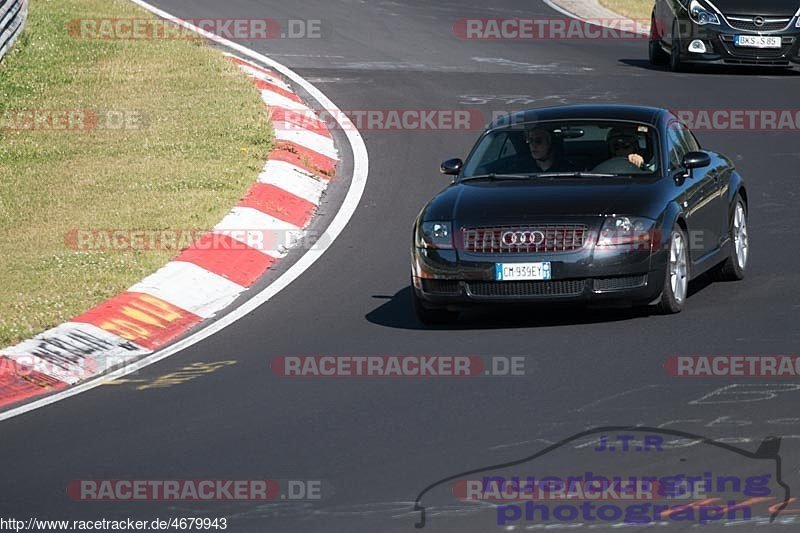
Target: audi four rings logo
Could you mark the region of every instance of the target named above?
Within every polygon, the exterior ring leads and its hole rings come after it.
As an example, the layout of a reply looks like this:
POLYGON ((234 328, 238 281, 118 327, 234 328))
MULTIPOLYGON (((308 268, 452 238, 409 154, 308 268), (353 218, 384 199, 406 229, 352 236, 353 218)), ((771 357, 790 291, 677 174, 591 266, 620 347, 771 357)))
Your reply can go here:
POLYGON ((502 243, 507 246, 538 246, 545 242, 545 236, 543 232, 539 231, 507 231, 502 234, 502 243))

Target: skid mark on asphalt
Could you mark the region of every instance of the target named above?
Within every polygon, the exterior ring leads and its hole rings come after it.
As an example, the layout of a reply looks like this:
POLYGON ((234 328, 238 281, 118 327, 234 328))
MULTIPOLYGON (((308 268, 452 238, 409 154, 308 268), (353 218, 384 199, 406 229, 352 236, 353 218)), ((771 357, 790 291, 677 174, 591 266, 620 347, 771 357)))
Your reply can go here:
POLYGON ((222 368, 236 364, 236 360, 225 360, 227 361, 212 362, 208 363, 198 362, 185 366, 174 372, 160 376, 152 380, 146 379, 123 379, 115 380, 104 383, 106 385, 116 385, 137 384, 136 390, 163 389, 193 381, 205 375, 213 373, 222 368))
POLYGON ((471 60, 475 62, 495 65, 504 67, 516 72, 535 74, 542 73, 573 74, 584 74, 596 70, 590 67, 584 67, 572 65, 568 65, 557 62, 553 62, 545 64, 537 64, 514 61, 503 58, 489 57, 472 57, 471 60))

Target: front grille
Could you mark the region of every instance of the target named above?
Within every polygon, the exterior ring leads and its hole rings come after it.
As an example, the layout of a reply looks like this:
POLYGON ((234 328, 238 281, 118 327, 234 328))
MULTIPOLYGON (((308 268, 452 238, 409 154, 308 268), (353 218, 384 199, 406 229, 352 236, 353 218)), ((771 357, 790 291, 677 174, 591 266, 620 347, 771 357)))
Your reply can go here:
POLYGON ((646 285, 647 281, 647 275, 638 275, 636 276, 628 276, 612 278, 602 278, 593 280, 593 286, 595 291, 605 291, 622 290, 636 288, 646 285))
POLYGON ((474 281, 468 282, 468 289, 474 296, 499 297, 553 296, 578 296, 584 292, 587 280, 562 280, 557 281, 524 281, 508 282, 474 281))
POLYGON ((792 19, 790 18, 778 18, 762 17, 766 21, 761 25, 757 25, 755 22, 756 17, 745 15, 726 15, 727 20, 733 28, 745 31, 756 32, 770 32, 783 30, 788 26, 792 19))
POLYGON ((456 295, 460 293, 459 281, 455 280, 422 279, 422 291, 428 293, 433 294, 452 295, 456 295))
POLYGON ((462 231, 464 251, 469 253, 496 254, 537 253, 544 252, 549 253, 568 252, 581 249, 584 245, 588 236, 588 229, 586 225, 569 224, 563 225, 505 226, 499 226, 479 228, 466 228, 462 231))

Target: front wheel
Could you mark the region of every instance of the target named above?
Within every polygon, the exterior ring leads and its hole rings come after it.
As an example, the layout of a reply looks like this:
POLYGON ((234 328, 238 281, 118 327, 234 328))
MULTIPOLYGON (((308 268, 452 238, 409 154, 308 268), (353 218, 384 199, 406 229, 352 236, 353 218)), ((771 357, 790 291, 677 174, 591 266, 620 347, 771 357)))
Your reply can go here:
POLYGON ((731 250, 728 258, 714 270, 712 272, 712 276, 715 281, 736 281, 744 279, 749 257, 748 216, 746 207, 741 197, 737 194, 729 226, 731 245, 731 250))
POLYGON ((657 306, 658 312, 662 314, 674 314, 682 311, 688 294, 689 274, 689 258, 686 234, 681 227, 676 227, 672 232, 670 238, 670 249, 666 269, 664 287, 660 301, 657 306))

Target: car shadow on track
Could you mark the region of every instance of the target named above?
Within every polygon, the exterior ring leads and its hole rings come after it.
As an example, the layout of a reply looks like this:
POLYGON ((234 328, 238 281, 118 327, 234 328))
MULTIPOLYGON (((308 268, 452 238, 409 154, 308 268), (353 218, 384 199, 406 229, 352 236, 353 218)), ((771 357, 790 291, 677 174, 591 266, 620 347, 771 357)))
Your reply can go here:
MULTIPOLYGON (((407 286, 392 296, 384 295, 373 295, 373 299, 387 300, 364 317, 373 324, 400 329, 431 330, 500 329, 550 327, 607 323, 656 316, 653 307, 588 307, 579 305, 551 304, 524 304, 484 305, 463 312, 456 323, 432 326, 425 325, 418 321, 413 311, 411 286, 407 286)), ((708 275, 703 275, 690 283, 688 294, 689 298, 711 285, 712 281, 708 275)), ((690 299, 686 305, 692 305, 690 299)))
MULTIPOLYGON (((719 75, 742 76, 750 76, 793 77, 800 76, 800 71, 795 67, 794 69, 765 67, 755 68, 749 66, 707 65, 690 65, 688 69, 684 74, 700 74, 719 75)), ((619 59, 619 62, 628 66, 651 71, 658 71, 669 72, 669 68, 662 66, 654 66, 646 59, 619 59)))

